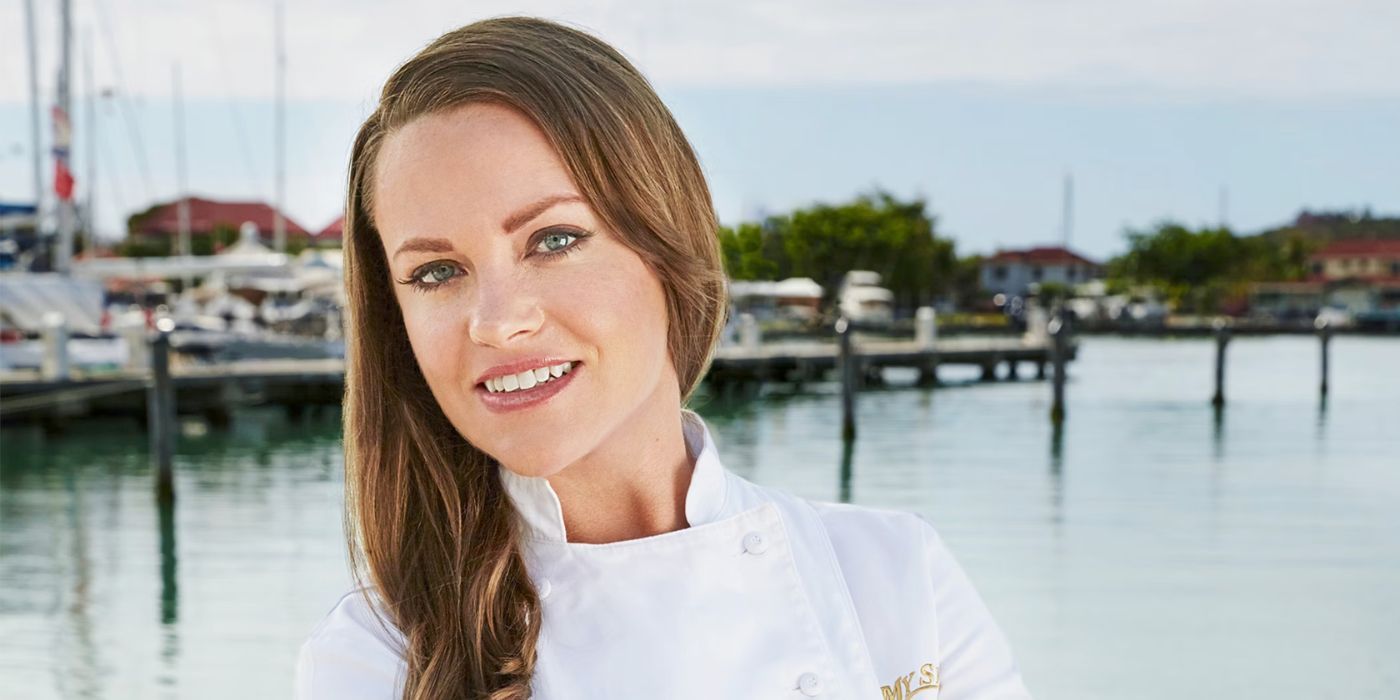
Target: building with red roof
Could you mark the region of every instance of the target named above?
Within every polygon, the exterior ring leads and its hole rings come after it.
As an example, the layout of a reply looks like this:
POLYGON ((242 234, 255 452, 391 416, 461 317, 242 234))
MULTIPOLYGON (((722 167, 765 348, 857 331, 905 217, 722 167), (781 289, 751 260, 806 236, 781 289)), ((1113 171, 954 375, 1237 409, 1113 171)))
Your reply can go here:
MULTIPOLYGON (((260 242, 272 247, 276 209, 266 203, 254 201, 222 201, 190 196, 189 201, 192 246, 195 252, 214 252, 238 239, 237 232, 246 221, 257 225, 260 242), (213 236, 219 230, 224 232, 219 236, 213 236)), ((179 210, 178 201, 157 204, 128 218, 129 241, 135 245, 153 249, 174 251, 179 229, 179 210)), ((320 244, 320 239, 290 217, 283 214, 288 245, 299 248, 320 244)), ((333 241, 338 246, 338 234, 333 241)))
POLYGON ((981 261, 980 282, 984 292, 1014 296, 1025 296, 1030 292, 1031 286, 1046 283, 1073 285, 1101 278, 1103 274, 1102 265, 1065 247, 1055 246, 1047 246, 1016 250, 1003 250, 981 261))
POLYGON ((1392 314, 1392 318, 1400 318, 1400 240, 1372 239, 1346 239, 1330 242, 1310 257, 1310 279, 1300 282, 1277 282, 1254 284, 1251 293, 1251 309, 1258 313, 1267 313, 1283 319, 1298 317, 1311 318, 1326 307, 1344 310, 1360 319, 1367 314, 1382 313, 1392 314))
POLYGON ((1345 280, 1388 282, 1400 282, 1400 240, 1366 240, 1354 239, 1333 241, 1314 254, 1310 259, 1312 276, 1315 281, 1330 282, 1345 280))
POLYGON ((329 242, 334 241, 338 246, 343 239, 343 215, 336 219, 320 231, 316 236, 318 242, 324 241, 329 242))

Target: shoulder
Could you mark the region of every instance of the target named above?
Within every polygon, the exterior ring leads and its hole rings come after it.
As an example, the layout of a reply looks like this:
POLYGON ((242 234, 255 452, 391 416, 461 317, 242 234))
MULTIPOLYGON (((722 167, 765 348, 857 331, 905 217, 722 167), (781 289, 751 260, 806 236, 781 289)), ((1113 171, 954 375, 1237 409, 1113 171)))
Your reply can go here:
POLYGON ((344 698, 352 700, 386 699, 399 697, 402 693, 404 639, 382 611, 372 588, 357 588, 345 594, 312 630, 300 648, 296 666, 296 697, 302 700, 319 700, 323 698, 344 698))
POLYGON ((931 531, 932 527, 924 517, 912 512, 858 505, 807 500, 820 517, 835 545, 839 542, 881 547, 892 547, 903 551, 909 546, 916 546, 922 543, 926 530, 931 531))
POLYGON ((837 552, 844 560, 856 557, 882 557, 894 564, 908 565, 912 555, 919 555, 927 567, 927 573, 936 581, 950 575, 962 576, 961 567, 932 522, 921 514, 915 512, 831 502, 808 501, 821 518, 837 552))
POLYGON ((940 699, 1029 698, 1008 640, 965 571, 930 521, 918 513, 846 504, 808 501, 821 518, 866 633, 868 645, 878 670, 889 659, 896 659, 884 672, 891 678, 919 666, 910 664, 935 659, 945 683, 940 699), (906 656, 912 648, 929 656, 906 656), (924 624, 910 624, 921 618, 924 624))
POLYGON ((930 520, 917 512, 818 501, 808 501, 821 518, 834 547, 843 559, 882 557, 888 563, 908 566, 914 556, 921 558, 933 580, 937 581, 949 575, 961 576, 963 572, 953 554, 930 520))
POLYGON ((917 513, 884 508, 818 501, 806 501, 818 515, 836 557, 850 584, 888 594, 896 593, 892 588, 906 588, 899 597, 906 599, 917 591, 922 592, 945 575, 950 564, 955 566, 930 522, 917 513))

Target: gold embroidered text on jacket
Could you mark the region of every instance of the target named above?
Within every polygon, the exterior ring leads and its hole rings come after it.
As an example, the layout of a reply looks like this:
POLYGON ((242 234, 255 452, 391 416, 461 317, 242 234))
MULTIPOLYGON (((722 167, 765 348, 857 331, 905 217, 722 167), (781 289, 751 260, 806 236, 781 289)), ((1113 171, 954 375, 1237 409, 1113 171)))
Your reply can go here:
POLYGON ((938 666, 931 663, 924 663, 919 669, 899 678, 892 684, 881 688, 883 700, 906 700, 926 690, 936 690, 940 688, 938 666), (916 686, 915 679, 916 673, 918 677, 916 686))

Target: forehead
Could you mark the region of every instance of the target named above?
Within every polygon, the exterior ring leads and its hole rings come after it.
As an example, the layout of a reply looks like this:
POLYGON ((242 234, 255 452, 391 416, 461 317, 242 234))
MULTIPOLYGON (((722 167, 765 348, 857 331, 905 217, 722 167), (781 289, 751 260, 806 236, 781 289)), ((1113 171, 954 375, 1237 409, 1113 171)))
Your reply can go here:
POLYGON ((422 116, 391 133, 381 146, 374 176, 374 217, 386 244, 413 235, 452 235, 468 231, 497 231, 506 216, 546 195, 578 191, 546 136, 531 120, 512 108, 488 103, 474 103, 422 116))

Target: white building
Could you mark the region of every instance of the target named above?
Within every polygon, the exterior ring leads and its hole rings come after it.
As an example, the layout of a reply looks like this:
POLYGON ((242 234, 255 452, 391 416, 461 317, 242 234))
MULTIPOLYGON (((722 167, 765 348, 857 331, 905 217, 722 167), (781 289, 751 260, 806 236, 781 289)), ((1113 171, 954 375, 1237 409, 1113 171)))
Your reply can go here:
POLYGON ((1005 294, 1009 296, 1027 296, 1034 284, 1055 283, 1073 286, 1103 277, 1102 265, 1062 247, 1037 247, 1032 249, 1000 251, 982 261, 980 273, 980 283, 983 290, 991 294, 1005 294))

